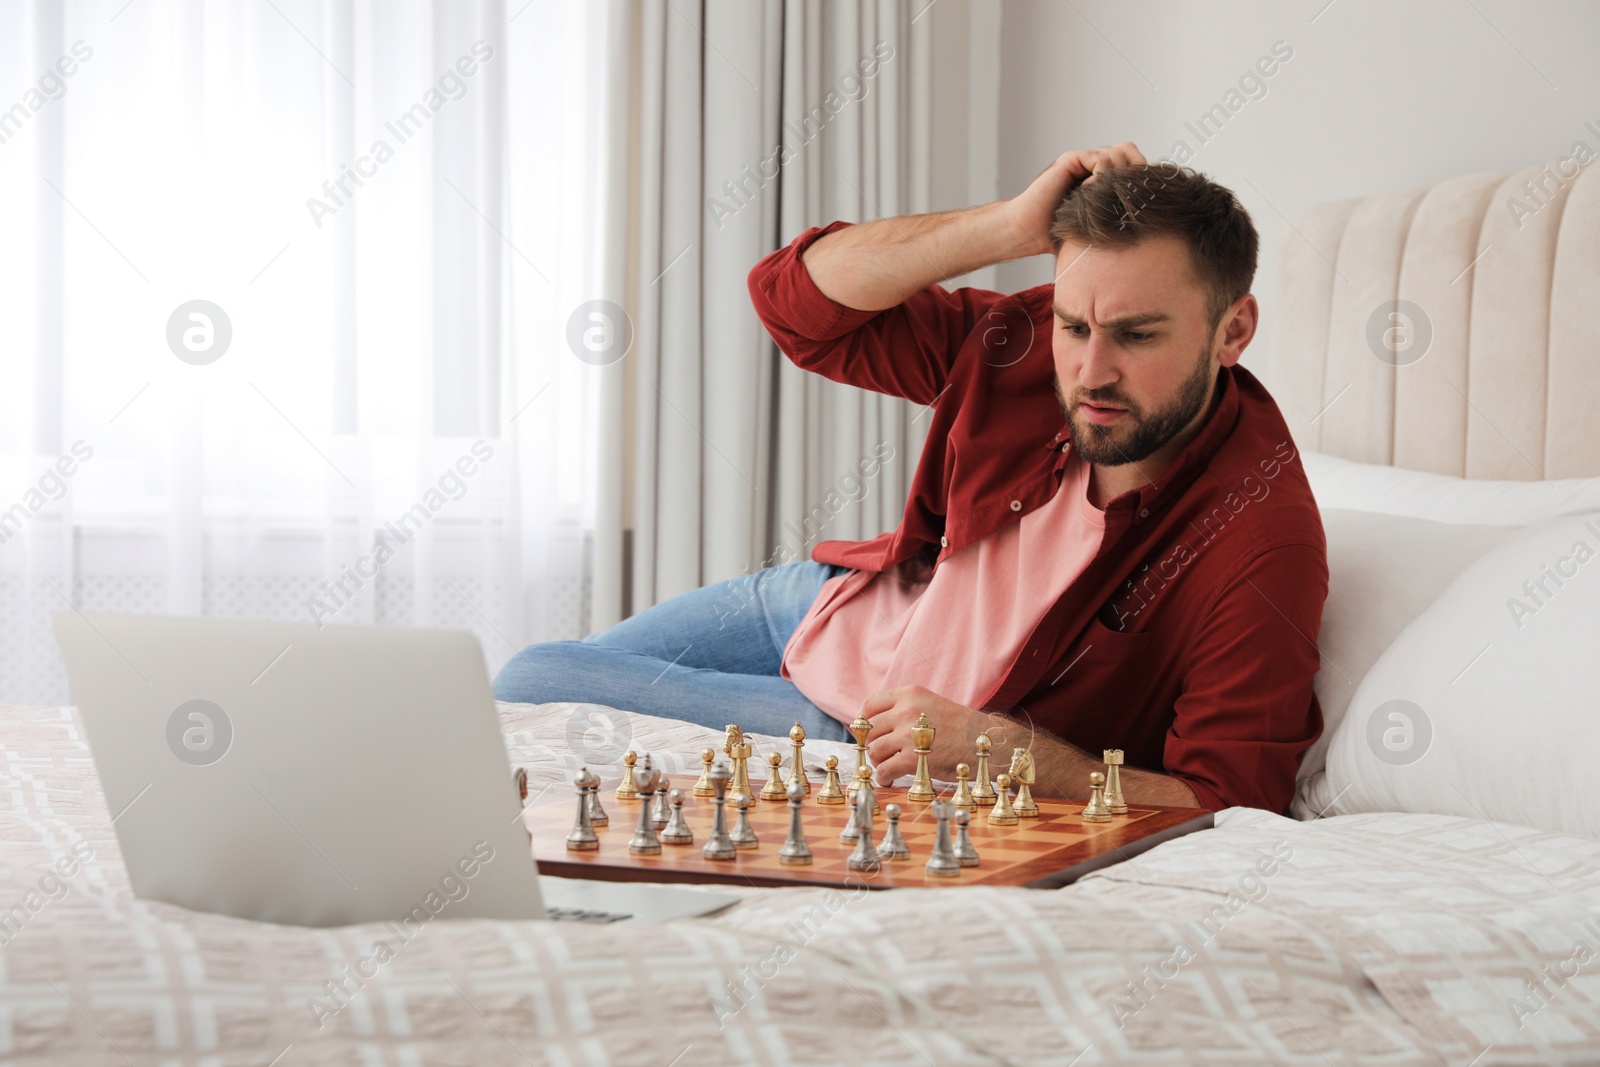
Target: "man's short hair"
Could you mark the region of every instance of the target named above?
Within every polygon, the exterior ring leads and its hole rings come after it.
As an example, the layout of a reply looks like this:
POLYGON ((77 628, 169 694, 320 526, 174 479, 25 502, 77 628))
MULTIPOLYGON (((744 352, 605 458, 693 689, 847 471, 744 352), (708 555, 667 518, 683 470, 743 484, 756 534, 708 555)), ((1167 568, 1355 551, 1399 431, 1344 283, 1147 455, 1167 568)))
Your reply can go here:
POLYGON ((1049 233, 1053 248, 1058 254, 1065 242, 1091 246, 1127 247, 1151 237, 1174 236, 1186 242, 1193 272, 1207 291, 1211 331, 1234 301, 1249 292, 1257 265, 1259 238, 1250 216, 1231 191, 1193 170, 1169 162, 1107 169, 1068 192, 1057 207, 1049 233))

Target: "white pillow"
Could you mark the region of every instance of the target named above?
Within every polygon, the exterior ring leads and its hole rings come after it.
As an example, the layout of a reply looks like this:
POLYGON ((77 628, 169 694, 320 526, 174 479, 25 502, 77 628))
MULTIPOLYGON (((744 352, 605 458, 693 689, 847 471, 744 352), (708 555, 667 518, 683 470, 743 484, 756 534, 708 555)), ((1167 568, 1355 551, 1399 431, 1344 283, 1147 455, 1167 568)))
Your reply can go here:
POLYGON ((1518 531, 1467 568, 1400 634, 1363 679, 1328 747, 1326 772, 1302 783, 1302 799, 1312 812, 1402 811, 1450 814, 1523 824, 1554 831, 1600 836, 1600 780, 1589 765, 1600 743, 1600 512, 1556 519, 1518 531))
POLYGON ((1404 628, 1436 599, 1454 577, 1496 545, 1514 535, 1515 528, 1483 525, 1455 525, 1353 510, 1325 509, 1321 514, 1327 542, 1329 589, 1317 642, 1323 664, 1313 684, 1324 719, 1323 733, 1303 758, 1299 771, 1301 780, 1324 769, 1326 749, 1363 677, 1404 628))
POLYGON ((1510 526, 1523 526, 1556 516, 1600 509, 1600 478, 1518 481, 1477 480, 1354 462, 1315 452, 1301 452, 1302 462, 1319 508, 1357 510, 1426 519, 1439 522, 1510 526))

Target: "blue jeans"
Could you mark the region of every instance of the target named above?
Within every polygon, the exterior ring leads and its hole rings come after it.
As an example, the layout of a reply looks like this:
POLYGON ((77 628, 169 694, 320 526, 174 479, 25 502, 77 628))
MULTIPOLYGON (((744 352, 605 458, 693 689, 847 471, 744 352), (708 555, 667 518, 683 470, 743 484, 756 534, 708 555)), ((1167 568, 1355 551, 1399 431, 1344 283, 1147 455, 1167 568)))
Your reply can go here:
POLYGON ((527 647, 506 663, 493 681, 496 698, 506 702, 590 702, 624 710, 693 722, 719 731, 731 723, 751 732, 783 736, 799 721, 809 737, 843 741, 851 739, 845 725, 822 711, 779 673, 784 648, 828 579, 849 569, 838 565, 802 561, 772 567, 678 595, 582 640, 547 642, 527 647))

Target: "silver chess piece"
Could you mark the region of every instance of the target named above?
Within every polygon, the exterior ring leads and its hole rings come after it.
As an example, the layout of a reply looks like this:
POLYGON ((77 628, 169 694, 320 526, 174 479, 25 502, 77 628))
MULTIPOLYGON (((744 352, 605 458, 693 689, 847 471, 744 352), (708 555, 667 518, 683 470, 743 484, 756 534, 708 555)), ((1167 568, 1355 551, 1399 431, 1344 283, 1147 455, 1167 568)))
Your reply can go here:
POLYGON ((654 825, 651 812, 653 796, 660 781, 660 772, 653 767, 650 755, 646 754, 634 776, 634 783, 640 803, 640 816, 638 825, 629 842, 629 855, 654 855, 661 853, 661 844, 654 825))
POLYGON ((598 785, 593 789, 589 791, 587 801, 588 816, 590 824, 595 827, 606 827, 609 823, 609 818, 601 804, 598 785))
POLYGON ((910 857, 910 850, 899 827, 902 808, 898 804, 890 803, 883 806, 888 823, 888 827, 883 842, 877 847, 881 859, 888 860, 904 860, 910 857))
POLYGON ((852 871, 878 871, 881 867, 880 855, 873 841, 873 810, 875 802, 869 779, 865 779, 856 794, 853 825, 858 832, 853 850, 847 860, 847 868, 852 871))
POLYGON ((935 801, 932 805, 932 812, 937 822, 936 838, 929 857, 925 865, 927 875, 939 877, 951 877, 959 875, 961 865, 954 852, 950 830, 950 825, 955 809, 948 801, 935 801))
POLYGON ((668 794, 670 779, 663 773, 658 783, 655 795, 655 801, 652 813, 652 821, 655 828, 660 829, 668 823, 671 814, 670 803, 668 794))
POLYGON ((737 851, 728 831, 726 814, 727 790, 733 775, 726 765, 719 759, 706 776, 712 789, 714 809, 712 826, 706 843, 702 851, 706 860, 729 861, 736 859, 737 851))
POLYGON ((566 849, 576 851, 592 851, 599 849, 599 839, 595 832, 589 815, 588 796, 599 788, 600 779, 585 767, 581 767, 574 781, 578 794, 578 811, 574 826, 566 838, 566 849))
POLYGON ((739 793, 732 798, 738 812, 734 827, 729 836, 736 849, 743 851, 756 849, 760 843, 749 821, 749 809, 753 801, 748 793, 739 793))
POLYGON ((804 836, 802 807, 806 792, 801 782, 792 778, 786 792, 790 816, 790 822, 787 837, 778 855, 779 863, 785 865, 810 865, 813 861, 813 854, 804 836))
POLYGON ((952 851, 961 867, 975 867, 980 865, 979 855, 971 840, 969 832, 970 812, 958 808, 955 814, 956 832, 952 851))
POLYGON ((687 845, 693 842, 693 833, 683 813, 684 796, 682 789, 673 789, 670 794, 671 814, 666 826, 660 831, 660 839, 665 845, 687 845))

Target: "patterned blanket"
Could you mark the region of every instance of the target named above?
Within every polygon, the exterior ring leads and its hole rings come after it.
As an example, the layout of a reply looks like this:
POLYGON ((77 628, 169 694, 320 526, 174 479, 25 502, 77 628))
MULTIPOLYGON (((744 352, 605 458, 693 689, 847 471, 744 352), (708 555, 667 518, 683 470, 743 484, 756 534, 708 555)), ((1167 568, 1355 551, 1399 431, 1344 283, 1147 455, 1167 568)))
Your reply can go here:
MULTIPOLYGON (((1241 808, 1221 814, 1216 829, 1185 837, 1058 891, 995 889, 840 892, 818 889, 744 890, 741 904, 715 917, 654 926, 436 919, 402 944, 387 924, 309 930, 229 919, 133 898, 91 759, 70 709, 0 707, 0 1061, 22 1065, 506 1065, 937 1064, 1451 1064, 1600 1064, 1600 841, 1446 816, 1356 815, 1303 823, 1241 808)), ((510 755, 538 788, 564 785, 575 768, 571 727, 593 711, 582 705, 501 706, 510 755)), ((678 757, 674 770, 692 775, 695 753, 716 735, 688 725, 632 716, 622 721, 633 748, 678 757)))

